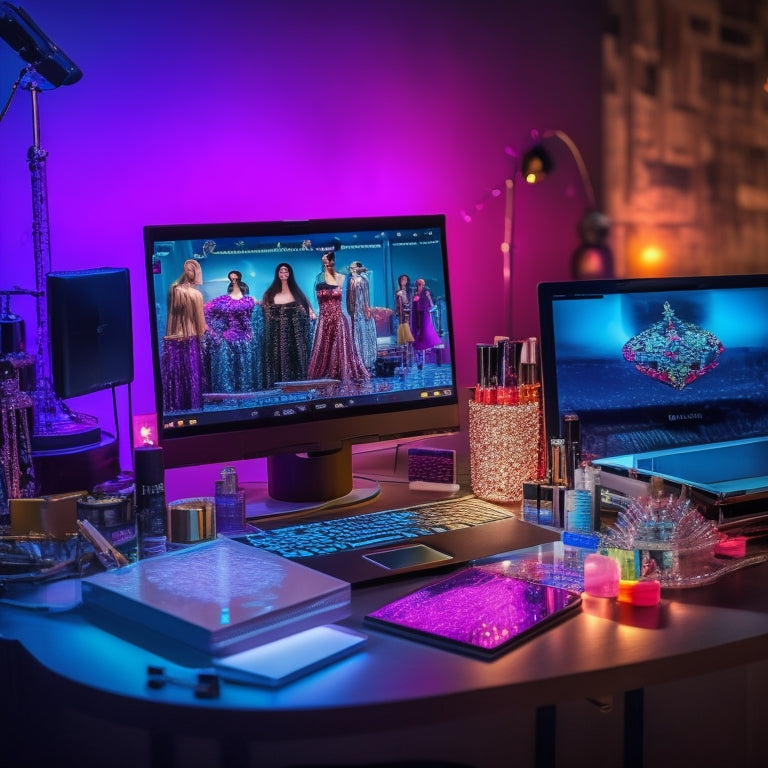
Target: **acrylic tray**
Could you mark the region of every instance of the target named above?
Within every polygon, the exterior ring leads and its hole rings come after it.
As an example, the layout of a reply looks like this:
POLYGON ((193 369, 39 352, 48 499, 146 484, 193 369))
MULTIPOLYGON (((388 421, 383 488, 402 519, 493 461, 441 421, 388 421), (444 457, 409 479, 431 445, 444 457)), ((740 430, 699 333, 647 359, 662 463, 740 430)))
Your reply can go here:
POLYGON ((616 522, 602 533, 600 550, 622 561, 622 579, 654 578, 659 580, 662 588, 686 588, 711 583, 726 573, 768 559, 767 553, 756 553, 744 558, 723 558, 715 555, 715 547, 720 535, 714 521, 704 517, 690 498, 668 496, 656 498, 643 497, 631 500, 627 506, 619 512, 616 522))
POLYGON ((25 582, 40 582, 80 575, 86 562, 92 559, 93 549, 78 536, 74 535, 66 540, 56 540, 44 533, 37 534, 33 533, 26 535, 0 535, 0 588, 8 583, 25 582))

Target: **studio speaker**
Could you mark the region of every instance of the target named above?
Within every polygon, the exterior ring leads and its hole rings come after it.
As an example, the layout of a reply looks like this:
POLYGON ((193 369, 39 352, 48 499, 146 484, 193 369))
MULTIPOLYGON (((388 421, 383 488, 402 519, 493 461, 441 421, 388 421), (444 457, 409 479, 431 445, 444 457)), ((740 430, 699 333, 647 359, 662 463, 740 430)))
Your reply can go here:
POLYGON ((129 271, 124 268, 100 268, 87 270, 48 273, 46 287, 53 386, 57 395, 65 399, 128 383, 133 380, 133 349, 129 271))

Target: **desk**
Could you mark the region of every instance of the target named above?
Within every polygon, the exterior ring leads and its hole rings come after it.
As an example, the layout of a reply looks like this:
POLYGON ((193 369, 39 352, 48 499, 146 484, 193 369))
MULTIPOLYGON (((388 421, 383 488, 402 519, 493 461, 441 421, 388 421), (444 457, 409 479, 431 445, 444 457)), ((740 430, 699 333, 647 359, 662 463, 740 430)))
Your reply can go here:
MULTIPOLYGON (((768 656, 768 563, 730 573, 714 585, 665 593, 658 609, 607 617, 593 606, 493 662, 476 660, 364 627, 370 639, 362 652, 277 690, 223 683, 220 698, 210 701, 195 699, 191 690, 175 686, 150 691, 146 686, 146 666, 157 663, 178 677, 194 677, 193 672, 89 624, 78 608, 55 612, 0 606, 0 720, 8 729, 0 750, 12 748, 62 766, 68 743, 81 752, 75 763, 80 766, 194 765, 249 766, 369 765, 386 761, 429 758, 486 768, 514 755, 509 764, 525 766, 552 759, 536 752, 535 725, 551 727, 552 706, 630 692, 719 671, 764 664, 768 656)), ((341 624, 360 630, 365 613, 433 579, 434 575, 373 585, 353 591, 352 615, 341 624)), ((615 732, 636 715, 618 705, 597 733, 601 750, 618 750, 615 732)), ((569 748, 558 729, 558 767, 569 748)), ((631 693, 627 704, 643 702, 631 693)))

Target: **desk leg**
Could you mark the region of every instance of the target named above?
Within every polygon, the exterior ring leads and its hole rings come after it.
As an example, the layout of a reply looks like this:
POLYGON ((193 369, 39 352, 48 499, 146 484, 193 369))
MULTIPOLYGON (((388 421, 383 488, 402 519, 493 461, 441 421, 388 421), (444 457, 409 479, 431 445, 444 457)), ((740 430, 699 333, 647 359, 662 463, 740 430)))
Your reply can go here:
POLYGON ((624 768, 643 768, 643 734, 644 728, 643 717, 644 695, 643 689, 630 690, 624 693, 624 745, 623 764, 624 768))
POLYGON ((535 768, 555 768, 556 740, 556 709, 555 705, 537 707, 535 723, 535 768))
POLYGON ((220 765, 227 768, 246 768, 250 764, 249 757, 249 746, 248 742, 237 740, 229 740, 219 743, 219 755, 220 765))
POLYGON ((150 731, 149 736, 150 760, 151 768, 173 768, 177 764, 175 756, 175 740, 173 734, 163 731, 150 731))

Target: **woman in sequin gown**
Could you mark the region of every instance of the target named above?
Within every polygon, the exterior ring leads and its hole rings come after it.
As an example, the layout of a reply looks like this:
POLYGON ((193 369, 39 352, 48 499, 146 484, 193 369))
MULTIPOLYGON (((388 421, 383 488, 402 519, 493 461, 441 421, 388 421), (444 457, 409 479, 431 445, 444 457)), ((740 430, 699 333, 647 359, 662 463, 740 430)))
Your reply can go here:
POLYGON ((184 262, 182 275, 170 285, 168 297, 168 314, 161 359, 163 379, 163 406, 165 411, 191 410, 201 408, 203 403, 202 394, 207 386, 204 355, 204 338, 207 328, 204 313, 204 299, 199 287, 202 283, 202 268, 194 258, 184 262))
POLYGON ((289 263, 279 263, 275 269, 274 279, 265 292, 262 300, 266 366, 265 374, 267 387, 272 387, 276 381, 297 381, 306 379, 311 347, 311 321, 316 317, 307 298, 295 280, 293 269, 289 263))
POLYGON ((315 290, 319 306, 319 313, 308 371, 308 379, 320 379, 327 378, 340 380, 344 384, 368 380, 370 375, 359 355, 354 343, 349 322, 343 312, 341 303, 345 276, 335 271, 335 254, 330 251, 322 255, 323 270, 316 279, 315 290))
POLYGON ((414 338, 413 346, 416 351, 418 367, 422 368, 424 351, 443 344, 433 325, 431 311, 434 306, 431 293, 427 287, 424 279, 419 278, 415 282, 415 289, 411 304, 411 314, 412 330, 414 338))
POLYGON ((218 296, 204 305, 204 313, 210 332, 206 343, 210 379, 209 386, 211 391, 217 393, 252 392, 263 387, 262 336, 253 334, 253 315, 261 310, 260 305, 250 296, 247 284, 242 281, 242 274, 235 269, 228 273, 229 283, 226 295, 218 296))
POLYGON ((346 302, 351 324, 353 338, 355 346, 366 368, 373 374, 377 356, 377 343, 376 324, 370 306, 370 287, 366 269, 360 261, 353 261, 349 267, 350 276, 347 285, 346 302))
POLYGON ((412 294, 409 275, 403 274, 398 277, 398 286, 395 295, 395 316, 397 320, 397 343, 401 350, 402 366, 405 370, 411 363, 413 352, 412 346, 414 339, 411 328, 412 294))

